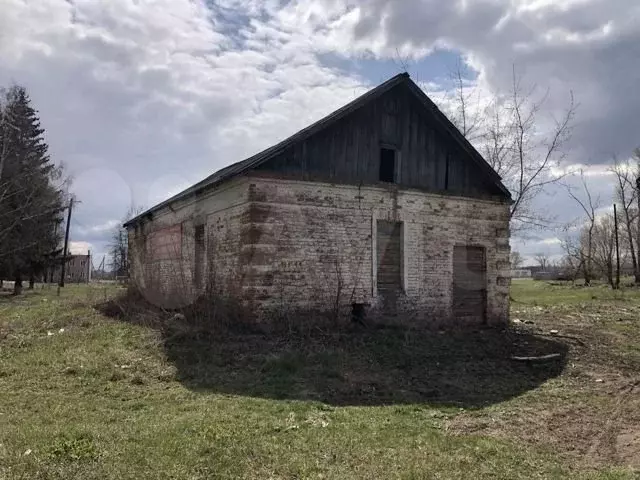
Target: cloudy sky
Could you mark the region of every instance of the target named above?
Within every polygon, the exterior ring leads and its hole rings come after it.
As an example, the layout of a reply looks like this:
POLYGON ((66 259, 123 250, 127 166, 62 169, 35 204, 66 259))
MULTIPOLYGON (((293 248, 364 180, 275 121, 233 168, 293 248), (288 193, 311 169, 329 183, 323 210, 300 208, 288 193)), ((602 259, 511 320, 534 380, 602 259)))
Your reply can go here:
MULTIPOLYGON (((592 188, 609 206, 613 181, 606 168, 613 153, 625 159, 640 141, 640 4, 635 0, 251 0, 0 0, 0 86, 15 82, 27 86, 45 128, 52 157, 65 165, 74 178, 73 191, 81 201, 71 226, 74 251, 91 248, 100 262, 110 232, 132 205, 149 207, 230 163, 238 161, 300 129, 405 68, 441 102, 452 85, 449 74, 460 61, 468 67, 467 81, 478 86, 485 95, 508 88, 514 64, 526 83, 550 92, 544 114, 559 113, 572 90, 580 107, 563 169, 582 165, 592 188)), ((560 253, 557 231, 542 231, 514 241, 514 246, 528 256, 541 251, 552 255, 560 253)), ((574 219, 579 213, 562 189, 555 188, 537 202, 539 207, 555 214, 558 224, 574 219)))

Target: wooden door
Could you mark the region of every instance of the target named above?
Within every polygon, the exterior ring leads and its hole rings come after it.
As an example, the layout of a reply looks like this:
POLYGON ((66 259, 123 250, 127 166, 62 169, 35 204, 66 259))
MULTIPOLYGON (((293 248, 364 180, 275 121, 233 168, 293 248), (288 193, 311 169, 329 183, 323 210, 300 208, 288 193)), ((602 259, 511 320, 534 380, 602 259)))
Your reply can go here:
POLYGON ((456 320, 464 322, 486 323, 486 251, 484 247, 472 246, 455 246, 453 256, 453 314, 456 320))

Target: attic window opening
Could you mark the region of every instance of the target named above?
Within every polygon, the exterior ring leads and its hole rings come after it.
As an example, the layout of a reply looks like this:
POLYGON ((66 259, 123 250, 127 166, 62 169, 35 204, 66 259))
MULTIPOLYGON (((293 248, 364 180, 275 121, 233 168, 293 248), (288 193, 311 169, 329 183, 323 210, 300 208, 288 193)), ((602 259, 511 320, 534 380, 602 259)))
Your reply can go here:
POLYGON ((394 183, 396 182, 395 174, 396 168, 396 152, 394 149, 386 148, 382 147, 380 151, 380 162, 379 179, 381 182, 394 183))

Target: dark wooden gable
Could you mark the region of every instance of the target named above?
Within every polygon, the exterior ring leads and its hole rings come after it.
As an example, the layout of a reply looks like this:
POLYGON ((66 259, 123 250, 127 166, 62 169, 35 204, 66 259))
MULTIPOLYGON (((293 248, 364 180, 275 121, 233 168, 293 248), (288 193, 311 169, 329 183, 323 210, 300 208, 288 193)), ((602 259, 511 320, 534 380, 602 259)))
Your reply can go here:
POLYGON ((399 166, 394 173, 394 181, 401 186, 435 192, 477 197, 489 197, 508 201, 512 199, 499 177, 407 74, 403 73, 392 78, 324 118, 277 144, 251 157, 223 168, 199 182, 128 221, 125 226, 134 225, 142 219, 151 219, 155 212, 179 200, 198 195, 233 178, 255 170, 283 177, 353 184, 380 184, 381 168, 381 148, 394 149, 399 166))
POLYGON ((306 138, 291 144, 282 152, 258 166, 257 170, 285 177, 352 184, 380 184, 381 148, 390 148, 396 150, 396 160, 399 164, 396 178, 398 185, 429 191, 476 197, 508 197, 496 176, 488 166, 480 164, 472 155, 420 99, 408 83, 403 82, 306 138))

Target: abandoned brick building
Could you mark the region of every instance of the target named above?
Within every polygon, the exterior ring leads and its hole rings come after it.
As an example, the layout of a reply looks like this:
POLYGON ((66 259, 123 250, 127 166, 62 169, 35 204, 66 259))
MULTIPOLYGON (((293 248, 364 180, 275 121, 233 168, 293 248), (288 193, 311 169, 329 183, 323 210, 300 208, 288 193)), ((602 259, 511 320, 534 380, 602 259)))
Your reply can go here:
POLYGON ((255 312, 294 308, 322 310, 360 308, 418 314, 420 319, 494 323, 507 322, 509 290, 509 206, 512 198, 497 174, 406 73, 391 79, 328 116, 265 151, 227 167, 127 222, 132 283, 148 296, 159 302, 189 301, 206 291, 233 297, 255 312))

